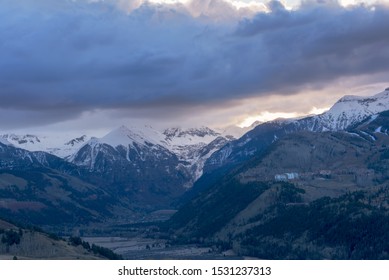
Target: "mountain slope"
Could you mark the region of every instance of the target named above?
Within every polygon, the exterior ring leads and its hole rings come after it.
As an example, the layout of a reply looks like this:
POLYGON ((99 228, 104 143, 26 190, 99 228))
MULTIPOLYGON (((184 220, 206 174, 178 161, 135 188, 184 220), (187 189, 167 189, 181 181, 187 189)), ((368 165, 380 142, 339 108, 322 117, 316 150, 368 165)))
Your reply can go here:
POLYGON ((190 182, 185 187, 191 187, 196 180, 202 175, 205 162, 213 153, 230 141, 234 139, 233 136, 223 136, 219 133, 207 127, 201 127, 199 128, 188 128, 190 129, 174 128, 168 129, 163 132, 165 139, 164 143, 167 148, 178 156, 179 159, 183 162, 182 167, 187 170, 188 174, 190 174, 191 178, 190 182))
POLYGON ((389 88, 384 91, 370 97, 346 96, 342 98, 328 111, 320 115, 305 118, 297 120, 277 120, 260 124, 237 140, 231 141, 210 156, 205 162, 203 175, 194 185, 192 192, 194 195, 198 192, 208 188, 218 180, 229 170, 248 160, 255 155, 259 156, 262 153, 273 143, 287 135, 294 132, 303 131, 323 132, 324 131, 339 131, 355 125, 367 117, 389 109, 389 88))
POLYGON ((93 222, 100 222, 114 216, 118 219, 123 216, 131 217, 133 213, 130 204, 126 198, 119 198, 112 192, 104 190, 101 185, 91 183, 91 179, 76 166, 58 157, 42 152, 31 152, 8 145, 0 144, 0 213, 5 217, 9 217, 24 224, 34 224, 44 226, 53 226, 58 227, 62 230, 71 225, 86 225, 93 222))
POLYGON ((76 244, 77 238, 70 238, 69 242, 52 234, 45 233, 37 227, 33 227, 28 228, 5 221, 0 218, 0 260, 22 259, 51 260, 55 259, 66 260, 79 259, 90 260, 107 259, 107 257, 118 257, 112 251, 93 245, 91 249, 89 244, 76 244), (104 256, 98 252, 105 252, 104 256), (91 250, 93 248, 96 250, 91 250))
POLYGON ((233 249, 238 253, 263 258, 347 258, 386 258, 388 252, 383 246, 387 239, 383 222, 387 223, 388 212, 389 152, 389 137, 386 133, 389 120, 389 112, 382 112, 355 125, 350 131, 338 132, 300 132, 292 133, 273 143, 262 153, 225 174, 209 188, 196 196, 180 209, 167 224, 177 237, 172 242, 202 241, 220 244, 233 249), (363 244, 370 244, 366 249, 363 244), (325 225, 317 223, 322 220, 325 225), (347 221, 344 225, 339 221, 347 221))
POLYGON ((115 193, 120 196, 127 197, 132 200, 134 204, 145 209, 155 209, 159 207, 167 207, 172 198, 179 196, 184 190, 183 185, 190 180, 186 170, 179 170, 180 161, 176 155, 160 144, 162 138, 160 133, 150 130, 138 132, 122 126, 99 139, 94 137, 89 141, 75 154, 69 158, 70 162, 82 168, 87 171, 92 181, 115 193))
POLYGON ((31 167, 52 167, 57 169, 65 173, 77 173, 76 166, 73 165, 60 158, 45 152, 32 152, 19 148, 15 147, 11 144, 4 141, 0 143, 0 169, 23 169, 31 167))
POLYGON ((258 216, 249 230, 239 236, 239 246, 234 247, 240 254, 254 256, 259 258, 274 259, 349 259, 364 260, 389 259, 389 251, 387 245, 389 241, 387 233, 389 229, 389 208, 386 202, 389 197, 389 190, 386 186, 380 188, 346 194, 337 198, 323 198, 307 204, 279 203, 267 211, 266 215, 258 216))

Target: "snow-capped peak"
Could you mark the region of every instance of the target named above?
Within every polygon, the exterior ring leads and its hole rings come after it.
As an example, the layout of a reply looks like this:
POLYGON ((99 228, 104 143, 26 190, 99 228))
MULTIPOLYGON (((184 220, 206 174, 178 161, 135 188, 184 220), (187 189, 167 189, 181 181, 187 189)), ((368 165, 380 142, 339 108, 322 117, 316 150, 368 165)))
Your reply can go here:
POLYGON ((338 100, 328 111, 315 117, 317 118, 323 126, 323 130, 343 130, 351 125, 361 121, 367 117, 389 109, 389 87, 384 91, 372 96, 363 96, 347 95, 338 100))
POLYGON ((156 130, 154 130, 151 126, 135 127, 131 127, 131 129, 123 125, 112 131, 103 137, 99 139, 100 144, 101 143, 107 144, 113 147, 133 145, 133 143, 144 145, 147 143, 158 145, 159 143, 160 145, 163 138, 162 134, 156 130))

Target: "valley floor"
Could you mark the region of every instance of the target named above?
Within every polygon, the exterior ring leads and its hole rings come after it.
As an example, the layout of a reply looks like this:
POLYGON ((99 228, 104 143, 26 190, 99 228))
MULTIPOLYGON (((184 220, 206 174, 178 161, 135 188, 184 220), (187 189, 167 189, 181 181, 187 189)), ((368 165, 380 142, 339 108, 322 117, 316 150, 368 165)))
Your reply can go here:
POLYGON ((131 237, 127 238, 119 237, 85 237, 82 239, 92 244, 93 244, 110 249, 116 253, 121 255, 125 259, 136 259, 140 260, 145 259, 180 259, 184 260, 205 259, 209 260, 216 259, 242 259, 242 257, 235 255, 233 251, 220 252, 216 251, 211 247, 203 247, 195 244, 179 245, 170 245, 167 240, 138 237, 131 237))

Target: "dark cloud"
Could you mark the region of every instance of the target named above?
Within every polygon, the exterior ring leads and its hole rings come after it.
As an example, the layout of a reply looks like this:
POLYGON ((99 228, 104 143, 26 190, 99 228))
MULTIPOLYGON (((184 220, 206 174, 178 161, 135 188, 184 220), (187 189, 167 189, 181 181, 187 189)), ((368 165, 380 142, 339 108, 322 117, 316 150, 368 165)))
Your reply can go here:
MULTIPOLYGON (((270 13, 259 13, 253 18, 237 21, 238 15, 231 20, 217 16, 218 10, 234 13, 233 5, 220 1, 194 1, 186 7, 182 5, 160 5, 144 4, 129 13, 120 10, 113 1, 90 3, 86 1, 0 0, 0 109, 31 112, 35 117, 29 120, 52 122, 62 119, 71 119, 85 111, 96 109, 166 108, 171 111, 172 105, 189 107, 224 102, 252 96, 279 93, 291 94, 308 85, 319 86, 339 78, 387 72, 389 68, 389 11, 388 7, 376 5, 374 9, 369 6, 342 7, 333 2, 321 4, 303 4, 299 9, 292 11, 286 10, 280 2, 275 1, 268 3, 270 13), (191 8, 195 7, 199 17, 191 17, 191 8), (57 117, 49 118, 53 113, 57 117), (219 19, 213 21, 211 16, 219 19)), ((19 119, 27 116, 19 113, 19 119)))
POLYGON ((332 3, 328 5, 303 6, 295 11, 288 11, 278 8, 267 14, 259 14, 251 20, 242 21, 239 25, 236 32, 237 37, 251 39, 253 45, 260 46, 260 50, 265 50, 266 54, 262 59, 257 61, 262 65, 257 75, 263 78, 261 85, 263 90, 274 91, 280 91, 292 87, 299 87, 305 84, 325 83, 334 79, 356 75, 371 74, 388 71, 388 66, 389 51, 384 46, 389 44, 389 37, 385 35, 389 27, 389 11, 387 7, 381 6, 372 7, 362 6, 347 8, 332 3))

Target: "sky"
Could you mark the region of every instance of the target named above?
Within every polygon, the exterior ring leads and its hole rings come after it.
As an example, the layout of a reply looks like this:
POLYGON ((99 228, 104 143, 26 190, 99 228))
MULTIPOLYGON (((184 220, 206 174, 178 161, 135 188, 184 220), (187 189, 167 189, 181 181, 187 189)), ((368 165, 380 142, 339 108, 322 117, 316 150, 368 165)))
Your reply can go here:
POLYGON ((14 131, 64 133, 103 133, 123 124, 150 124, 155 127, 184 126, 202 126, 221 127, 229 125, 246 125, 255 120, 266 120, 276 117, 291 117, 321 112, 345 94, 370 95, 380 92, 389 85, 389 1, 323 0, 289 1, 221 0, 41 0, 0 0, 0 132, 14 131))

